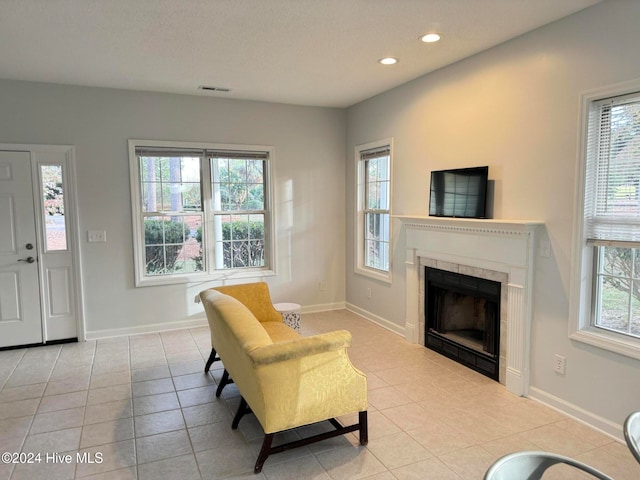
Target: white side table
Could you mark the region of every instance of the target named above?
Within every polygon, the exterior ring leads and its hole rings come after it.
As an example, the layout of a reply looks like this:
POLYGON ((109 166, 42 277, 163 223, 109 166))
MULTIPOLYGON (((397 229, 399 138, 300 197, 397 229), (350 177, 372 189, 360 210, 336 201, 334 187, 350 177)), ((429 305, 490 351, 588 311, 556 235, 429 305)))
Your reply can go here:
POLYGON ((294 303, 278 303, 274 304, 274 308, 282 315, 284 323, 298 332, 300 332, 301 305, 294 303))

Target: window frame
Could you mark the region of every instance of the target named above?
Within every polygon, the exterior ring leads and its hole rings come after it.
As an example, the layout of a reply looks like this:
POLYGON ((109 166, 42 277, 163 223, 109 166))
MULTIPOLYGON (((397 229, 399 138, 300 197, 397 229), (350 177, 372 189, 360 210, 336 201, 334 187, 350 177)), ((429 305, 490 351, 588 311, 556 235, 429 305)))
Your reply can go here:
POLYGON ((356 232, 355 251, 355 264, 354 269, 355 273, 387 283, 392 283, 393 234, 392 216, 393 210, 393 138, 389 138, 356 146, 354 150, 355 154, 356 198, 355 227, 356 232), (366 206, 367 187, 365 165, 367 160, 362 159, 362 153, 369 150, 389 148, 389 201, 388 210, 383 211, 375 210, 375 214, 387 212, 389 220, 389 271, 381 270, 365 265, 367 241, 365 226, 366 213, 370 211, 366 206))
POLYGON ((274 150, 272 146, 169 141, 130 139, 128 143, 132 215, 135 287, 139 287, 236 279, 256 279, 276 275, 276 257, 274 195, 274 150), (202 200, 202 233, 203 271, 152 276, 146 276, 143 220, 145 216, 142 207, 142 192, 139 163, 136 151, 140 148, 174 149, 241 152, 266 152, 265 168, 263 173, 265 177, 265 267, 257 267, 216 269, 215 254, 215 234, 213 230, 214 217, 218 213, 213 210, 211 158, 218 158, 207 155, 201 156, 200 171, 200 180, 202 200))
MULTIPOLYGON (((576 170, 576 188, 574 218, 574 252, 572 260, 572 272, 570 298, 569 333, 570 339, 636 359, 640 359, 640 339, 623 333, 596 326, 595 315, 599 304, 596 292, 598 273, 598 247, 592 242, 587 242, 587 230, 585 218, 586 204, 585 196, 587 180, 587 154, 589 138, 589 117, 593 106, 606 99, 636 93, 640 96, 640 79, 588 91, 580 95, 580 119, 578 135, 578 156, 576 170)), ((633 247, 638 245, 628 244, 633 247)))

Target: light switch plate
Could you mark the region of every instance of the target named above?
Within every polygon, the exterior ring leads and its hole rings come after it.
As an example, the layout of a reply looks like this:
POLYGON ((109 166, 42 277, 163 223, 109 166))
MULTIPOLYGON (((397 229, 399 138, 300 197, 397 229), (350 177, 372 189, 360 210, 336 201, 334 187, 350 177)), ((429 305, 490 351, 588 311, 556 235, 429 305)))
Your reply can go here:
POLYGON ((106 231, 104 230, 89 230, 88 233, 88 242, 93 243, 106 243, 106 231))

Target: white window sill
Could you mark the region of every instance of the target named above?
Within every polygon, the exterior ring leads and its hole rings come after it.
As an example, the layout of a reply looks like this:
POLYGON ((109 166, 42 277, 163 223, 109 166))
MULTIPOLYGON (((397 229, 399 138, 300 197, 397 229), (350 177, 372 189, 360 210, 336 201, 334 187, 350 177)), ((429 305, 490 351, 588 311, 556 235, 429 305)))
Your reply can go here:
POLYGON ((391 272, 385 272, 373 269, 363 267, 359 267, 355 269, 355 273, 364 276, 374 279, 378 281, 390 284, 392 283, 392 277, 391 272))
POLYGON ((227 270, 217 271, 213 273, 189 274, 168 276, 146 277, 142 279, 136 279, 136 287, 144 287, 177 284, 198 283, 229 280, 256 279, 277 275, 275 270, 267 269, 248 269, 244 270, 227 270))
POLYGON ((636 359, 640 359, 640 339, 638 339, 593 327, 588 327, 570 334, 571 339, 632 358, 636 359))

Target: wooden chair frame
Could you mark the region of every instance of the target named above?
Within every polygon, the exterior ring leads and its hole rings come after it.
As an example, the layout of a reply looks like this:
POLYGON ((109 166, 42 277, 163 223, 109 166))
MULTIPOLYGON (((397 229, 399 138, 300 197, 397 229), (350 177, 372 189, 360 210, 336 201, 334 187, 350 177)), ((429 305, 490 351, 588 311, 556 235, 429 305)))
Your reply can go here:
MULTIPOLYGON (((216 390, 216 397, 220 397, 222 392, 224 388, 227 384, 234 383, 230 377, 228 372, 225 368, 220 382, 216 390)), ((208 373, 212 364, 216 361, 221 361, 220 357, 216 355, 218 354, 213 347, 211 353, 206 363, 204 371, 206 373, 208 373)))
MULTIPOLYGON (((367 445, 368 441, 368 420, 367 411, 361 411, 359 414, 359 419, 358 423, 352 425, 344 426, 334 418, 328 420, 334 428, 333 430, 298 440, 275 446, 272 445, 274 437, 278 432, 265 434, 261 449, 254 468, 254 473, 260 473, 265 462, 270 455, 279 453, 293 449, 352 432, 359 431, 359 441, 360 445, 367 445)), ((240 404, 232 422, 232 429, 237 429, 241 418, 246 414, 252 412, 246 401, 241 397, 240 404)))

